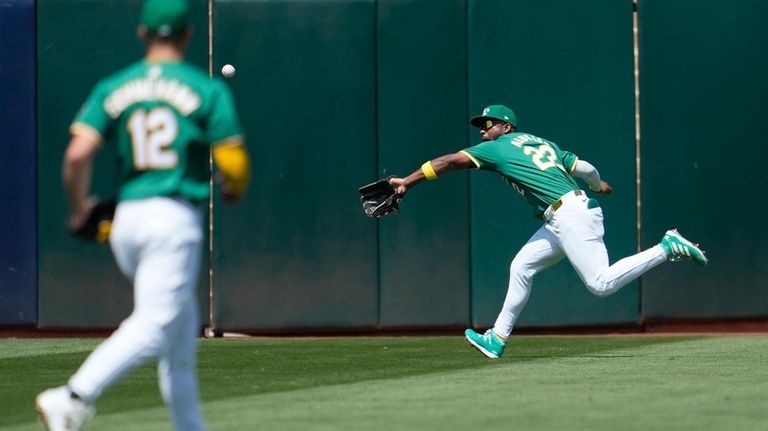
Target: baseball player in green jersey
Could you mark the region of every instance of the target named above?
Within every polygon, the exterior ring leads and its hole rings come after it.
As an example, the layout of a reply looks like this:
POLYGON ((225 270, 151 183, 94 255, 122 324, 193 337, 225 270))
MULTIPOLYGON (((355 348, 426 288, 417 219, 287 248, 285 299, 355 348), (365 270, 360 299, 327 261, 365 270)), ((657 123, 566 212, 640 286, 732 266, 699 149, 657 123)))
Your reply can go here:
POLYGON ((95 413, 93 405, 103 392, 137 367, 149 361, 157 361, 161 392, 176 429, 182 431, 204 430, 200 411, 196 367, 196 341, 200 327, 196 289, 203 243, 203 205, 209 198, 209 153, 212 146, 214 159, 222 177, 222 189, 228 201, 243 197, 249 181, 249 162, 231 94, 226 85, 184 61, 183 56, 190 37, 188 26, 188 3, 184 0, 145 0, 138 33, 147 46, 146 57, 98 83, 71 125, 72 138, 65 153, 63 179, 70 207, 69 228, 76 230, 88 214, 88 199, 94 155, 102 145, 115 145, 118 154, 119 178, 118 203, 110 235, 110 244, 119 268, 134 284, 134 310, 113 334, 91 354, 65 386, 47 390, 38 395, 36 403, 49 431, 76 430, 95 413))
POLYGON ((508 291, 501 311, 493 327, 481 334, 467 328, 465 335, 468 341, 489 358, 500 358, 515 324, 527 301, 535 274, 567 257, 590 292, 598 296, 610 295, 652 268, 667 260, 691 259, 704 266, 708 262, 703 251, 674 230, 668 230, 658 245, 610 265, 604 241, 603 214, 598 202, 580 189, 573 177, 583 180, 594 193, 608 194, 612 192, 611 186, 601 178, 596 168, 572 153, 562 150, 554 143, 530 134, 517 132, 517 120, 513 111, 502 105, 492 105, 485 108, 482 114, 472 119, 470 124, 479 128, 483 142, 453 154, 446 155, 427 162, 406 178, 391 178, 390 183, 403 195, 411 188, 425 180, 432 180, 449 171, 476 168, 497 173, 533 207, 535 215, 543 220, 543 224, 515 256, 511 264, 508 291))

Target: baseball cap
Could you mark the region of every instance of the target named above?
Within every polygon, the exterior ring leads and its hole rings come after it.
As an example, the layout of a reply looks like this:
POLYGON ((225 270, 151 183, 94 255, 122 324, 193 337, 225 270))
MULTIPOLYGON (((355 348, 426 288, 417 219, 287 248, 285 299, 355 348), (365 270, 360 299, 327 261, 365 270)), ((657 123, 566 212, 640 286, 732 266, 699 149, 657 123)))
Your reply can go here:
POLYGON ((503 105, 490 105, 483 109, 482 114, 471 119, 471 124, 476 127, 481 127, 486 120, 500 120, 510 124, 516 128, 517 126, 517 121, 515 113, 509 108, 503 105))
POLYGON ((150 33, 154 33, 160 36, 168 36, 182 32, 187 28, 188 22, 189 8, 187 0, 145 0, 141 11, 140 24, 146 28, 150 33))

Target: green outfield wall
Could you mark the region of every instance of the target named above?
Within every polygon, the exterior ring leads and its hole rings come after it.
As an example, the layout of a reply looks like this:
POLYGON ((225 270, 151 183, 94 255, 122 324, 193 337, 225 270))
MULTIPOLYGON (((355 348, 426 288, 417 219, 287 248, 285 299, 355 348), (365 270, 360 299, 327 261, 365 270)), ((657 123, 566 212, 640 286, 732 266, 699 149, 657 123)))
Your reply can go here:
POLYGON ((215 26, 229 31, 216 33, 216 68, 227 62, 238 66, 238 73, 232 83, 253 161, 253 181, 246 201, 230 211, 223 207, 215 221, 217 244, 213 270, 216 278, 215 327, 229 328, 375 327, 378 319, 378 249, 376 224, 360 215, 356 188, 376 176, 376 114, 375 1, 306 1, 274 2, 216 2, 215 26))
POLYGON ((639 7, 641 43, 641 76, 643 244, 647 246, 656 242, 666 229, 676 227, 683 233, 701 242, 711 261, 705 271, 693 265, 667 265, 643 278, 642 313, 646 319, 764 318, 768 309, 768 244, 763 226, 768 217, 768 204, 761 194, 766 182, 762 163, 768 155, 765 137, 768 133, 768 123, 764 117, 768 107, 768 30, 761 19, 768 11, 768 3, 758 0, 742 0, 725 3, 714 2, 642 0, 639 7))
MULTIPOLYGON (((463 148, 467 131, 467 56, 465 6, 462 0, 413 0, 391 2, 379 1, 377 12, 377 168, 376 176, 407 175, 428 159, 463 148)), ((380 322, 381 327, 465 325, 469 317, 470 307, 469 189, 466 173, 447 177, 414 190, 403 203, 402 214, 379 222, 380 322)))
MULTIPOLYGON (((363 216, 356 188, 386 175, 407 175, 428 159, 478 143, 480 137, 467 121, 487 104, 504 103, 516 110, 521 130, 541 136, 595 164, 616 192, 599 200, 605 214, 606 242, 612 262, 656 243, 667 228, 676 227, 705 246, 713 263, 705 270, 690 263, 666 264, 607 299, 590 295, 566 259, 538 277, 519 327, 637 324, 654 319, 768 318, 765 235, 757 229, 767 212, 759 193, 765 127, 767 37, 757 18, 766 7, 758 0, 740 0, 714 6, 687 1, 639 1, 641 142, 638 177, 636 152, 632 0, 217 0, 213 2, 212 70, 233 63, 238 73, 230 80, 253 161, 253 179, 246 201, 230 207, 214 199, 212 259, 205 259, 199 290, 203 321, 218 331, 319 331, 484 326, 493 323, 505 296, 510 260, 541 223, 532 217, 530 208, 499 178, 484 172, 453 173, 411 191, 403 202, 401 214, 376 221, 363 216)), ((70 122, 96 80, 140 58, 143 48, 134 35, 140 1, 37 0, 37 58, 38 326, 44 328, 112 328, 131 311, 131 287, 118 272, 108 248, 80 243, 67 236, 60 170, 70 122)), ((203 68, 209 65, 207 1, 194 1, 195 34, 188 57, 203 68)), ((100 196, 112 194, 115 182, 110 147, 99 153, 94 189, 100 196)))

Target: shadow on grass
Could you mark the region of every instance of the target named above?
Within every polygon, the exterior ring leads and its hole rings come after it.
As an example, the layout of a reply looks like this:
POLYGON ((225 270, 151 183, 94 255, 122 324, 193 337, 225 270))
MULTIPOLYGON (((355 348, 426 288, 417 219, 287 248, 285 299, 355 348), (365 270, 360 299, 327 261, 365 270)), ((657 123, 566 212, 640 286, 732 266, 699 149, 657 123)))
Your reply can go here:
MULTIPOLYGON (((696 337, 517 337, 512 339, 503 358, 497 361, 487 359, 474 349, 461 337, 428 337, 374 338, 355 337, 310 339, 289 338, 201 340, 198 370, 203 401, 212 401, 242 396, 299 390, 317 387, 416 376, 451 371, 507 365, 515 362, 546 361, 569 357, 632 357, 631 350, 650 345, 688 341, 696 337)), ((5 414, 0 417, 0 426, 28 422, 35 419, 34 396, 44 388, 64 384, 88 355, 83 353, 65 353, 22 358, 0 359, 0 403, 5 406, 5 414)), ((134 372, 105 394, 98 404, 99 411, 105 413, 162 406, 154 365, 147 365, 134 372)))

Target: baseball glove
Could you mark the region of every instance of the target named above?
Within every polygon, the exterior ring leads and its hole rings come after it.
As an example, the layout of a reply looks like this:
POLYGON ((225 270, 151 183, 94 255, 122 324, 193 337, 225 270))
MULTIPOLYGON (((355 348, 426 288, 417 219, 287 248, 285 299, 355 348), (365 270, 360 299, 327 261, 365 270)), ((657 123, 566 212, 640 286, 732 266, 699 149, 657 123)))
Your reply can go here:
POLYGON ((361 200, 364 212, 368 216, 374 218, 379 218, 389 214, 395 214, 399 213, 399 205, 402 195, 398 194, 389 182, 389 177, 364 186, 358 190, 361 195, 361 200))
POLYGON ((109 238, 111 230, 112 222, 116 207, 116 199, 97 200, 97 199, 91 209, 85 222, 79 229, 69 231, 72 235, 79 239, 91 242, 102 243, 106 242, 109 238))

